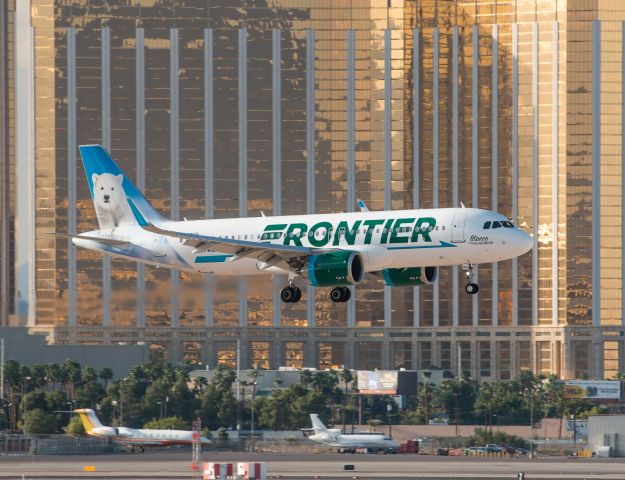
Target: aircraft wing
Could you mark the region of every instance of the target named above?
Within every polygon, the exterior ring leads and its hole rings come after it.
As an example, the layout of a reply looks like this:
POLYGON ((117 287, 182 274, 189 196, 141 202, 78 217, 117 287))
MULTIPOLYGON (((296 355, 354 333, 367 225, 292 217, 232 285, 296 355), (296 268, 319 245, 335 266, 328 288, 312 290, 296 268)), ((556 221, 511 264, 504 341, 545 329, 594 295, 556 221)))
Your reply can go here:
POLYGON ((185 245, 193 247, 195 252, 214 251, 231 254, 230 262, 245 257, 254 258, 262 262, 261 269, 273 266, 282 261, 288 264, 293 260, 336 250, 331 248, 317 249, 300 246, 284 245, 261 242, 223 238, 191 233, 180 232, 161 228, 152 224, 145 219, 132 200, 128 199, 131 208, 140 226, 145 230, 157 234, 177 238, 185 245))

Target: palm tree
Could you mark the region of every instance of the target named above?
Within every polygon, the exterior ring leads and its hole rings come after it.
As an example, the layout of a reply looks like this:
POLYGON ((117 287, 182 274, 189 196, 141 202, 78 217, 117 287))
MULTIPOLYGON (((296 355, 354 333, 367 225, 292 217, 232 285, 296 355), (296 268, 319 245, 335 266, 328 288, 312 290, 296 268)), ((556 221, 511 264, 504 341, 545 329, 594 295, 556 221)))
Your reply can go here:
POLYGON ((113 379, 114 373, 112 369, 108 367, 104 367, 100 370, 99 375, 99 376, 104 382, 104 384, 105 390, 108 386, 108 382, 113 379))
POLYGON ((353 381, 354 377, 351 371, 345 367, 340 371, 339 376, 344 383, 345 388, 344 391, 344 399, 342 416, 343 422, 343 432, 347 431, 346 430, 346 414, 347 406, 349 395, 349 384, 353 381))
POLYGON ((312 372, 308 369, 304 369, 300 371, 300 383, 302 383, 307 390, 310 384, 311 384, 313 380, 313 376, 312 372))

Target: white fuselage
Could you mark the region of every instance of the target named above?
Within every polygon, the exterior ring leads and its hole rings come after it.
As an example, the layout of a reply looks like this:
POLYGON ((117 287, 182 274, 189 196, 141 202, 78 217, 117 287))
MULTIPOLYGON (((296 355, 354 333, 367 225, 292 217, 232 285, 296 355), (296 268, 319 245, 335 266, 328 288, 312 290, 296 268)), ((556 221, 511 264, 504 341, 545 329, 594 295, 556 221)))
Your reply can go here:
MULTIPOLYGON (((100 437, 111 437, 114 441, 128 445, 139 446, 157 446, 180 445, 190 445, 193 441, 193 431, 179 430, 155 429, 137 429, 125 427, 97 427, 87 432, 90 435, 100 437)), ((210 441, 206 437, 200 436, 200 443, 208 444, 210 441)))
POLYGON ((309 439, 323 444, 333 448, 352 450, 362 448, 378 449, 393 450, 399 448, 400 444, 384 434, 368 433, 342 434, 329 430, 326 432, 318 432, 308 437, 309 439))
MULTIPOLYGON (((531 237, 521 230, 511 226, 505 217, 495 212, 468 208, 380 211, 290 216, 241 218, 191 221, 166 221, 159 226, 167 230, 237 240, 324 249, 335 249, 356 251, 362 254, 364 270, 370 272, 391 268, 428 267, 468 264, 490 263, 513 258, 526 252, 533 245, 531 237), (485 229, 485 222, 496 222, 499 227, 485 229)), ((73 240, 76 245, 147 264, 225 276, 243 276, 261 274, 287 274, 288 270, 277 266, 261 269, 256 258, 237 258, 235 262, 232 255, 213 251, 198 250, 183 244, 182 240, 147 231, 138 226, 125 225, 113 229, 88 232, 83 235, 128 241, 129 247, 116 247, 77 237, 73 240)))

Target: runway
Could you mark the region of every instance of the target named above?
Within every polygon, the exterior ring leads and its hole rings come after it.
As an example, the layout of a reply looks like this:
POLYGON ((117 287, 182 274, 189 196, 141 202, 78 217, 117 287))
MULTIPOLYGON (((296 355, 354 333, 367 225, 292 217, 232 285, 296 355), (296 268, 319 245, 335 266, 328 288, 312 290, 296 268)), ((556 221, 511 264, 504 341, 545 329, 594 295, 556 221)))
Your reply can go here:
MULTIPOLYGON (((520 459, 460 457, 439 457, 416 455, 359 455, 283 453, 252 454, 248 453, 213 452, 203 454, 203 461, 228 462, 255 461, 267 462, 269 477, 287 480, 306 479, 325 479, 384 478, 393 479, 516 479, 519 472, 524 472, 526 480, 539 479, 598 479, 602 480, 625 479, 625 459, 570 459, 566 458, 520 459), (343 471, 344 464, 354 464, 355 471, 343 471)), ((56 456, 0 457, 0 479, 62 479, 106 478, 119 480, 132 479, 156 479, 161 480, 194 478, 190 467, 191 457, 189 452, 161 451, 135 454, 89 456, 56 456), (94 472, 85 472, 84 466, 95 466, 94 472)))

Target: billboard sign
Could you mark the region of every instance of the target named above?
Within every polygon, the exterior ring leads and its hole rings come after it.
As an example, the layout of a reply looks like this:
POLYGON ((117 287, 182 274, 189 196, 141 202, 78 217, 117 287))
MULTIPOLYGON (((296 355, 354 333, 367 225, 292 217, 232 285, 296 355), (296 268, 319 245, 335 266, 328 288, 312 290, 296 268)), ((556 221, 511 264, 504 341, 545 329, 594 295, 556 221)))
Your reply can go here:
POLYGON ((360 394, 388 394, 393 395, 397 394, 398 386, 398 371, 367 371, 359 370, 357 373, 358 389, 360 394))
POLYGON ((620 381, 603 381, 581 380, 567 380, 564 386, 563 397, 569 399, 575 399, 620 400, 621 396, 621 385, 620 381))

